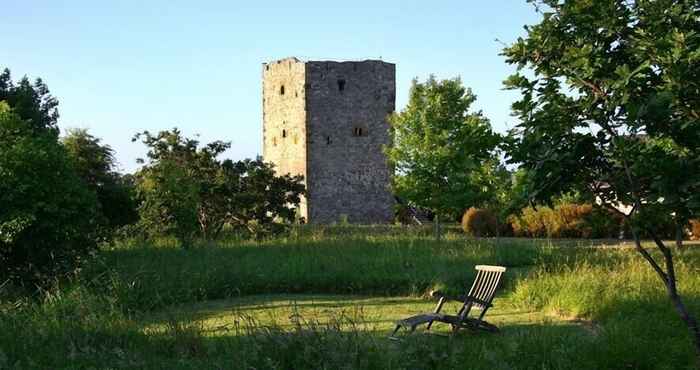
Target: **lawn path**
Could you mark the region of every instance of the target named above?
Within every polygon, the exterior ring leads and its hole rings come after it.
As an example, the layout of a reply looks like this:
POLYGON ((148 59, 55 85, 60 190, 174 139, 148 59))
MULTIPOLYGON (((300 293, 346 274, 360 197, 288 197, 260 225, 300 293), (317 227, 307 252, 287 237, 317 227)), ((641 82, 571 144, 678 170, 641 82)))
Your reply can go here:
MULTIPOLYGON (((141 320, 145 331, 154 333, 162 331, 168 323, 175 321, 182 323, 196 323, 207 335, 214 336, 236 335, 236 322, 240 325, 244 322, 260 327, 273 327, 291 331, 300 323, 304 325, 324 325, 341 322, 349 328, 353 326, 380 335, 388 333, 396 320, 420 313, 431 312, 435 306, 435 301, 416 297, 378 297, 323 295, 260 295, 224 300, 216 300, 174 307, 148 315, 141 320)), ((570 321, 546 315, 541 312, 532 312, 512 308, 506 298, 495 298, 494 307, 489 310, 486 319, 501 328, 504 334, 508 334, 510 328, 534 325, 571 325, 570 321)), ((447 313, 454 313, 459 309, 458 304, 453 302, 442 308, 447 313)), ((437 332, 447 332, 449 328, 444 325, 436 325, 437 332)))

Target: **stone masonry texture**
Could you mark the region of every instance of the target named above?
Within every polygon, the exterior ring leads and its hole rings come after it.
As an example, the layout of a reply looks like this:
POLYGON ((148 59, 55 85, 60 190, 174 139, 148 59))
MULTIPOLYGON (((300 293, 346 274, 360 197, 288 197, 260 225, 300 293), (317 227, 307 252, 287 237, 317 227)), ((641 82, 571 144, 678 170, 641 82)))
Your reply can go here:
POLYGON ((395 64, 371 60, 356 62, 310 61, 303 62, 293 57, 263 64, 263 159, 275 164, 278 174, 298 174, 304 176, 308 192, 300 207, 301 216, 311 223, 330 223, 340 221, 343 216, 353 223, 384 223, 392 220, 394 200, 389 188, 390 172, 383 149, 391 141, 387 116, 395 110, 395 64))

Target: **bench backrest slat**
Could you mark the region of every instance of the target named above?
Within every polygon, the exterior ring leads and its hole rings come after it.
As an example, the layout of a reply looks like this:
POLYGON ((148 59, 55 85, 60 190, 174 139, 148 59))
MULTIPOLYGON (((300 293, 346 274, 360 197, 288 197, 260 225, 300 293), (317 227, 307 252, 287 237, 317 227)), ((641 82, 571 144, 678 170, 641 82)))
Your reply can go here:
MULTIPOLYGON (((503 273, 506 269, 500 266, 476 265, 477 274, 468 295, 469 296, 490 304, 494 296, 503 273)), ((473 306, 484 309, 483 305, 475 303, 473 306)))

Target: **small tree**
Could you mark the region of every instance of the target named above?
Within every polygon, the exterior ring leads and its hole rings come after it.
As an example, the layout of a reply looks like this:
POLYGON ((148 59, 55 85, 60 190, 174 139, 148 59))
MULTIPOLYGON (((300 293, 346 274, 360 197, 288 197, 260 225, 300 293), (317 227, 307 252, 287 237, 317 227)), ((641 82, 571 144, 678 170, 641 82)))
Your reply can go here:
POLYGON ((149 161, 137 174, 137 190, 141 203, 139 207, 140 222, 145 230, 152 236, 166 234, 174 235, 185 247, 200 230, 200 222, 205 221, 204 232, 208 230, 206 220, 202 220, 200 209, 202 197, 207 195, 211 184, 215 179, 215 174, 218 164, 215 158, 229 147, 228 143, 217 141, 199 149, 199 141, 183 137, 178 129, 163 131, 155 135, 145 131, 136 135, 133 140, 141 140, 149 149, 147 154, 149 161))
POLYGON ((287 175, 277 176, 271 164, 265 163, 260 159, 252 160, 247 159, 238 162, 226 161, 222 165, 223 175, 228 186, 229 184, 227 203, 227 221, 234 227, 244 227, 254 234, 273 232, 275 227, 280 221, 287 224, 293 222, 296 216, 296 211, 301 201, 301 195, 305 193, 305 187, 303 183, 303 177, 287 175))
POLYGON ((235 162, 228 160, 221 162, 216 158, 230 147, 229 143, 216 141, 200 148, 198 141, 183 137, 178 130, 164 131, 154 136, 147 131, 136 135, 135 140, 141 139, 149 148, 148 156, 151 161, 137 173, 138 194, 142 201, 139 210, 142 227, 152 235, 173 234, 185 244, 195 235, 210 239, 216 237, 227 224, 235 228, 245 227, 257 236, 272 231, 277 221, 291 222, 294 218, 296 208, 304 191, 303 179, 298 176, 276 176, 272 166, 259 160, 246 160, 235 162))
POLYGON ((513 104, 513 110, 522 122, 513 133, 515 141, 510 151, 512 161, 521 163, 527 169, 530 194, 533 198, 546 199, 557 192, 576 188, 594 196, 605 206, 620 213, 631 224, 637 250, 659 276, 676 310, 690 331, 700 358, 700 328, 682 300, 677 289, 673 252, 659 237, 659 228, 665 219, 672 217, 679 226, 700 212, 700 35, 700 9, 696 1, 670 0, 659 1, 583 0, 530 0, 544 16, 539 24, 526 28, 527 36, 504 50, 508 62, 532 70, 528 77, 518 72, 506 81, 507 88, 521 90, 522 99, 513 104), (650 235, 661 255, 661 262, 642 246, 640 239, 642 232, 650 235), (630 210, 620 211, 619 205, 628 205, 630 210))
POLYGON ((33 130, 50 133, 57 137, 59 131, 57 125, 57 121, 59 116, 57 108, 58 104, 58 100, 51 95, 46 84, 38 77, 33 84, 25 75, 17 84, 12 81, 11 74, 9 69, 5 69, 0 75, 0 101, 5 101, 21 119, 25 120, 26 124, 33 130))
POLYGON ((69 154, 75 169, 80 177, 89 189, 97 195, 100 217, 100 224, 105 231, 112 231, 119 227, 136 222, 138 218, 135 201, 133 197, 133 184, 128 183, 115 169, 116 165, 112 148, 108 145, 103 145, 100 139, 93 136, 83 129, 68 130, 68 135, 61 140, 63 144, 69 154))
MULTIPOLYGON (((478 205, 488 198, 490 191, 485 163, 494 162, 494 152, 500 137, 492 131, 488 119, 480 112, 469 111, 477 97, 468 89, 463 88, 460 78, 438 81, 432 76, 424 83, 413 80, 408 106, 400 113, 392 115, 390 121, 393 134, 393 144, 385 150, 396 172, 392 180, 392 186, 396 194, 419 206, 432 210, 439 225, 439 217, 448 215, 455 218, 469 206, 478 205)), ((437 226, 436 237, 440 236, 437 226)))
POLYGON ((90 252, 96 248, 95 233, 96 199, 76 174, 65 150, 58 142, 53 130, 38 129, 28 121, 21 119, 4 101, 0 103, 0 281, 6 278, 25 283, 41 283, 73 271, 90 252))

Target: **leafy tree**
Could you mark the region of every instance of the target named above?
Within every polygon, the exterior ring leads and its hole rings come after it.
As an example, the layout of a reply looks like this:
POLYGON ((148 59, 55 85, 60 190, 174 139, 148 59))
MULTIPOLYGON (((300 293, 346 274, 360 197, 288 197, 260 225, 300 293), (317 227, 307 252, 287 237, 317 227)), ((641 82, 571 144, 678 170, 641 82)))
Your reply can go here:
POLYGON ((208 168, 216 166, 215 157, 227 149, 229 144, 216 142, 200 149, 198 141, 183 137, 178 129, 163 131, 155 135, 145 131, 136 135, 133 140, 141 140, 149 149, 147 155, 150 161, 137 174, 137 191, 142 202, 139 207, 140 223, 151 236, 170 234, 176 236, 186 247, 198 230, 198 208, 200 204, 200 189, 202 182, 211 180, 211 176, 202 176, 208 168))
MULTIPOLYGON (((390 122, 393 133, 393 143, 386 151, 390 162, 395 168, 396 174, 392 180, 392 186, 397 195, 434 212, 438 222, 441 215, 455 218, 469 206, 478 206, 491 197, 489 183, 491 178, 489 164, 496 163, 494 151, 499 142, 499 136, 492 131, 488 119, 480 112, 470 112, 470 108, 477 98, 469 89, 465 89, 459 78, 439 81, 432 76, 424 83, 413 80, 408 106, 400 113, 391 115, 390 122)), ((435 233, 439 238, 439 228, 435 233)))
POLYGON ((137 187, 142 203, 139 209, 142 225, 153 234, 173 234, 185 243, 195 236, 210 238, 217 237, 225 225, 245 228, 256 234, 271 232, 278 220, 292 222, 304 188, 301 177, 276 176, 271 166, 259 160, 247 160, 235 162, 228 160, 221 162, 216 158, 230 147, 229 143, 217 141, 200 148, 198 141, 183 137, 178 129, 153 135, 146 131, 135 136, 135 140, 141 139, 149 148, 148 156, 150 161, 137 175, 137 187))
POLYGON ((16 85, 12 80, 9 68, 4 70, 0 75, 0 101, 5 101, 21 119, 25 120, 31 128, 38 131, 47 130, 57 137, 58 133, 57 121, 59 116, 57 108, 58 104, 58 100, 50 95, 49 89, 43 81, 38 77, 33 84, 25 75, 16 85))
POLYGON ((116 166, 113 149, 108 145, 101 144, 101 140, 91 135, 85 129, 74 129, 68 131, 68 135, 61 140, 67 150, 78 174, 90 190, 96 194, 98 201, 100 217, 100 224, 108 231, 112 231, 119 227, 136 222, 138 218, 134 196, 133 186, 115 170, 116 166))
POLYGON ((76 175, 65 149, 58 143, 57 138, 51 130, 39 130, 29 121, 23 120, 5 102, 0 102, 0 205, 0 280, 7 278, 20 282, 39 283, 72 271, 96 246, 94 235, 96 208, 96 200, 76 175))
POLYGON ((253 160, 248 159, 236 162, 224 161, 222 168, 223 176, 229 186, 226 206, 227 222, 234 227, 245 228, 254 234, 274 232, 275 227, 281 224, 275 221, 281 221, 287 224, 295 220, 297 208, 305 191, 303 183, 303 177, 287 175, 277 176, 272 165, 259 159, 253 160))
POLYGON ((513 133, 515 141, 510 151, 512 161, 521 163, 528 173, 530 195, 536 199, 544 199, 562 190, 578 189, 596 197, 605 206, 623 215, 632 226, 636 248, 661 279, 676 310, 691 332, 700 357, 700 328, 678 294, 672 249, 659 238, 659 226, 670 216, 680 225, 700 212, 700 10, 697 1, 669 0, 656 1, 588 0, 530 0, 542 14, 542 22, 526 28, 527 35, 504 50, 508 63, 519 65, 519 71, 505 82, 507 88, 521 90, 522 98, 512 106, 521 123, 513 133), (640 236, 643 232, 651 236, 661 256, 661 261, 642 246, 640 236), (631 206, 630 210, 621 210, 620 204, 631 206))

